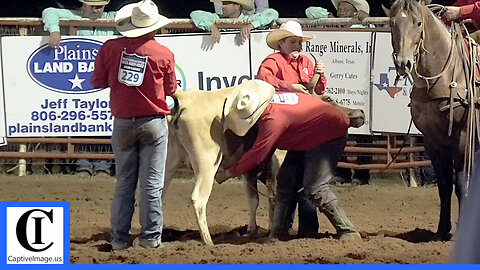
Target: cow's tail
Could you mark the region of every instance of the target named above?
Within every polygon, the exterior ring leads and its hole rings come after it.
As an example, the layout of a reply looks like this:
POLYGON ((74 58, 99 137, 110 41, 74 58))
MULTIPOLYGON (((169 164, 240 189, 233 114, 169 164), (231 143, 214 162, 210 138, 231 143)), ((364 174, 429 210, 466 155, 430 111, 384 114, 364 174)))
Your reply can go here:
POLYGON ((169 122, 172 126, 176 128, 177 126, 177 121, 181 114, 183 110, 183 109, 180 108, 178 99, 174 94, 172 97, 174 102, 174 106, 170 109, 171 112, 169 116, 169 122))

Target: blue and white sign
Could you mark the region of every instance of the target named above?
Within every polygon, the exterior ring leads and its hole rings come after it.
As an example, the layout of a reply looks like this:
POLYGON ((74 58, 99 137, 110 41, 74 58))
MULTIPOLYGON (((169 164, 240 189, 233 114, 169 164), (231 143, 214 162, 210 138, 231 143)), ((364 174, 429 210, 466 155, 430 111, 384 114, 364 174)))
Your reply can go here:
POLYGON ((95 40, 83 38, 64 38, 57 49, 52 49, 46 44, 35 50, 29 57, 27 63, 27 68, 28 74, 32 80, 42 87, 49 90, 61 93, 71 94, 90 93, 98 90, 93 88, 90 83, 90 76, 94 69, 94 61, 102 42, 95 40))

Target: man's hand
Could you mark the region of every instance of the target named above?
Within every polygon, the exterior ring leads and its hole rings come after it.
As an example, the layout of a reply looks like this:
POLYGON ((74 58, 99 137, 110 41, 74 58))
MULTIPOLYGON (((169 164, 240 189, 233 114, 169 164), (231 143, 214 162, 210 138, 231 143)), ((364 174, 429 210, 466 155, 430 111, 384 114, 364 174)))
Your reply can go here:
POLYGON ((60 32, 52 32, 51 34, 50 32, 50 37, 49 39, 48 46, 54 49, 58 48, 60 44, 61 38, 60 32))
POLYGON ((219 43, 220 41, 221 35, 219 30, 215 24, 212 24, 210 31, 211 29, 211 38, 215 43, 219 43))
POLYGON ((315 63, 314 72, 317 74, 323 74, 325 70, 325 67, 323 61, 319 60, 318 60, 316 64, 315 63))
POLYGON ((364 18, 369 17, 369 14, 362 10, 361 10, 357 12, 356 12, 355 16, 359 21, 363 21, 363 19, 366 19, 364 18))
POLYGON ((250 38, 250 34, 251 30, 255 29, 254 28, 252 24, 249 24, 241 28, 240 34, 243 40, 246 40, 250 38))
POLYGON ((220 184, 232 177, 228 170, 219 169, 214 177, 217 183, 220 184))
POLYGON ((308 94, 308 90, 304 85, 300 84, 292 84, 289 90, 292 92, 297 92, 304 93, 308 94))
POLYGON ((448 6, 444 8, 444 13, 447 20, 452 21, 458 19, 460 16, 461 18, 461 11, 460 7, 448 6))

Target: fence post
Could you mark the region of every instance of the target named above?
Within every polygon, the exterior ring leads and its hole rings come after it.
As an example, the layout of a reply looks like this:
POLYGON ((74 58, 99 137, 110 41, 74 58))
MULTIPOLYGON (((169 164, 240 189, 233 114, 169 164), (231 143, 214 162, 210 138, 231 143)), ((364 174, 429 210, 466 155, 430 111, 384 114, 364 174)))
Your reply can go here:
MULTIPOLYGON (((418 187, 418 182, 416 176, 416 170, 414 167, 410 167, 409 170, 409 186, 412 187, 418 187)), ((416 137, 412 136, 408 136, 411 138, 409 140, 410 146, 414 146, 416 143, 416 137)), ((412 162, 414 161, 414 153, 410 153, 409 156, 409 161, 412 162)))
MULTIPOLYGON (((26 160, 24 159, 19 159, 18 162, 18 176, 25 176, 26 174, 26 160)), ((28 28, 26 27, 19 27, 19 35, 22 36, 27 36, 28 34, 28 28)), ((26 144, 20 144, 19 147, 19 152, 21 153, 25 153, 27 148, 26 144)))
MULTIPOLYGON (((26 160, 22 158, 18 160, 18 176, 25 176, 26 174, 26 160)), ((26 145, 27 144, 20 144, 19 147, 19 152, 21 153, 25 153, 27 148, 26 145)))

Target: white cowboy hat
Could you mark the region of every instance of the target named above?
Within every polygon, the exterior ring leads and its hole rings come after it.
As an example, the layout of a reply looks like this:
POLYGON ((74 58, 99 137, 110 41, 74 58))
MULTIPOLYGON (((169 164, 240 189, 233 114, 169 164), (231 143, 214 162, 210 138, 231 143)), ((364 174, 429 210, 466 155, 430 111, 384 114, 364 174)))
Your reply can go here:
POLYGON ((156 30, 170 23, 169 19, 159 14, 157 6, 150 0, 143 0, 143 1, 136 3, 126 5, 118 11, 115 17, 115 26, 119 33, 127 37, 138 37, 156 30))
POLYGON ((110 1, 111 0, 78 0, 81 2, 88 5, 95 6, 103 6, 107 5, 110 1))
POLYGON ((368 2, 365 0, 331 0, 335 8, 338 10, 338 7, 339 3, 343 2, 347 2, 353 5, 357 11, 363 10, 364 11, 368 14, 370 10, 368 2))
POLYGON ((304 36, 302 30, 301 26, 298 22, 294 21, 287 21, 281 25, 279 29, 274 30, 268 34, 266 39, 267 45, 271 48, 276 50, 280 50, 279 46, 279 42, 283 39, 289 37, 295 36, 296 37, 300 37, 303 39, 302 42, 309 40, 313 38, 313 36, 304 36))
POLYGON ((273 86, 266 82, 259 80, 250 80, 234 87, 234 91, 227 99, 224 108, 224 114, 225 118, 224 129, 229 129, 239 136, 244 136, 248 131, 257 121, 274 96, 275 90, 273 86))
POLYGON ((248 11, 253 10, 254 7, 253 0, 218 0, 210 0, 210 2, 233 2, 238 4, 241 5, 244 10, 248 11))

